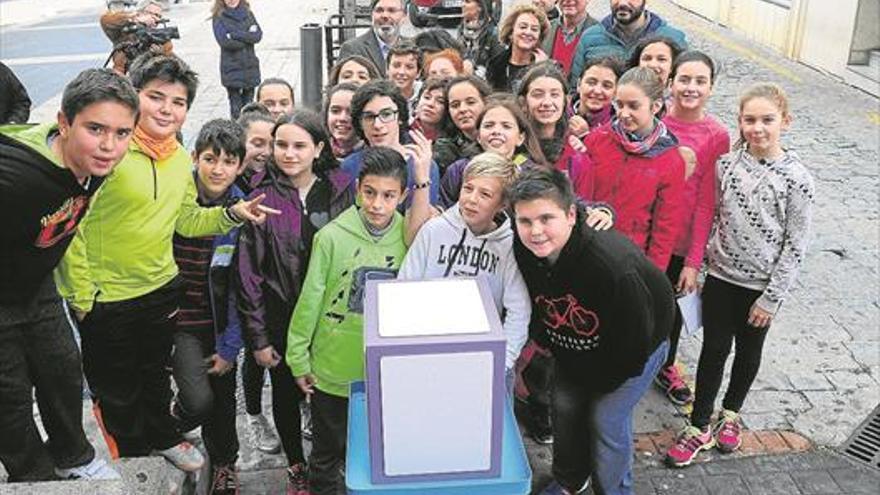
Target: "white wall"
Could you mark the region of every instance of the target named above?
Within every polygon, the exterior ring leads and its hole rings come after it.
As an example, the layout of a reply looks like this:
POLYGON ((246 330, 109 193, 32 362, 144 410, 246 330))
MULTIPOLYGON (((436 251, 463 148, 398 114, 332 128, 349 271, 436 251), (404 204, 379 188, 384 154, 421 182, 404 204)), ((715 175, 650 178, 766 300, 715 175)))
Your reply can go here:
POLYGON ((834 74, 842 76, 845 71, 849 54, 854 29, 858 0, 812 0, 808 3, 805 19, 803 42, 800 54, 800 60, 807 64, 827 71, 834 74))

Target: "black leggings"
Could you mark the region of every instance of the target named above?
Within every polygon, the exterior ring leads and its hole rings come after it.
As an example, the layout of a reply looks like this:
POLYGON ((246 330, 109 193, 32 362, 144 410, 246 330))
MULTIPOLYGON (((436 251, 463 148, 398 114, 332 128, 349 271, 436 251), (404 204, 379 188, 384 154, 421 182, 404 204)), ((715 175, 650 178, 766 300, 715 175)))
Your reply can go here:
MULTIPOLYGON (((677 349, 680 337, 683 322, 683 318, 678 304, 674 300, 674 323, 669 335, 669 339, 670 345, 668 354, 662 368, 666 368, 673 365, 676 359, 677 349)), ((670 260, 666 273, 674 289, 677 285, 680 274, 684 266, 684 258, 679 256, 673 255, 670 260)))
POLYGON ((740 410, 760 367, 763 344, 769 328, 756 328, 747 323, 750 310, 755 300, 761 295, 760 291, 745 288, 708 276, 702 292, 702 307, 704 339, 697 370, 695 399, 691 420, 692 425, 702 428, 709 424, 716 397, 719 391, 725 364, 730 352, 732 342, 737 343, 729 384, 722 403, 725 409, 736 412, 740 410))

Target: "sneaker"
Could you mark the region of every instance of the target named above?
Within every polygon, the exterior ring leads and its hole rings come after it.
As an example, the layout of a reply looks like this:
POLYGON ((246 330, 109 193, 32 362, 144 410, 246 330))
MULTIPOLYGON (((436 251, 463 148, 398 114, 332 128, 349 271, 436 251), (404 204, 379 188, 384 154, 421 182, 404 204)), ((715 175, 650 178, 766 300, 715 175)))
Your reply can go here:
POLYGON ((252 441, 255 449, 267 453, 274 454, 280 452, 280 442, 274 430, 269 424, 267 418, 262 414, 256 415, 248 415, 248 423, 250 428, 252 441))
POLYGON ((228 465, 213 468, 213 479, 209 495, 239 495, 239 483, 236 471, 234 465, 228 465))
POLYGON ((578 491, 572 491, 561 486, 557 481, 553 481, 539 493, 542 495, 572 495, 585 494, 591 483, 591 478, 587 478, 583 486, 578 491))
POLYGON ((683 467, 689 465, 700 451, 709 449, 715 445, 715 440, 709 427, 702 429, 688 425, 680 434, 675 445, 668 450, 666 456, 666 463, 672 467, 683 467))
POLYGON ((721 452, 728 453, 734 452, 741 446, 742 440, 741 432, 742 428, 742 423, 739 414, 733 411, 727 410, 722 410, 716 423, 713 429, 717 447, 721 452))
POLYGON ((119 473, 109 466, 105 460, 96 457, 90 462, 83 465, 70 468, 56 468, 55 472, 57 476, 63 479, 77 479, 100 480, 107 480, 120 479, 119 473))
POLYGON ((549 445, 553 444, 554 440, 553 432, 551 428, 535 428, 530 432, 531 436, 536 443, 542 445, 549 445))
POLYGON ((197 472, 202 468, 205 462, 201 452, 190 443, 184 441, 174 446, 163 450, 154 451, 154 453, 163 457, 179 469, 186 472, 197 472))
POLYGON ((185 441, 193 445, 197 445, 202 443, 202 430, 201 425, 191 430, 187 431, 181 433, 185 441))
POLYGON ((308 482, 308 467, 303 463, 298 463, 290 466, 287 470, 287 480, 286 495, 311 495, 308 482))
POLYGON ((682 377, 677 366, 674 364, 668 367, 662 368, 655 378, 655 383, 666 395, 671 402, 678 405, 685 405, 692 402, 695 399, 693 393, 682 377))

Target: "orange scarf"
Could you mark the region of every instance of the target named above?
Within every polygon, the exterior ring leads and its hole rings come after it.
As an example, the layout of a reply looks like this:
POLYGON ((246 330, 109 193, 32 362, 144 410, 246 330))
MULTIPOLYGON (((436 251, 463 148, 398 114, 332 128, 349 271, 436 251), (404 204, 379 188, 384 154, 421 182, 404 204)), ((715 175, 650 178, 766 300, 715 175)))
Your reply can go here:
POLYGON ((177 149, 179 145, 174 135, 162 140, 158 140, 147 134, 139 124, 134 130, 133 139, 143 152, 154 160, 164 160, 172 156, 177 149))

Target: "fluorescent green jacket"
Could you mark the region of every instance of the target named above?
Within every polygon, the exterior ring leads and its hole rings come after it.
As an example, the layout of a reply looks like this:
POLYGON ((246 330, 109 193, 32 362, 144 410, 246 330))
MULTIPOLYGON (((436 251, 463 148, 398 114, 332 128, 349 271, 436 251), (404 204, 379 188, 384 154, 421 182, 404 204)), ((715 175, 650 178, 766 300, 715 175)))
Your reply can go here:
POLYGON ((365 274, 381 272, 393 279, 406 253, 402 215, 395 213, 391 228, 384 236, 377 240, 366 230, 357 207, 353 205, 316 234, 306 277, 289 326, 286 360, 294 376, 302 376, 311 372, 316 379, 316 387, 327 394, 347 397, 350 382, 364 379, 363 302, 365 274))
POLYGON ((141 151, 133 139, 126 155, 114 169, 94 198, 90 208, 55 274, 59 292, 76 310, 91 311, 93 303, 128 300, 151 292, 171 281, 179 272, 173 257, 172 236, 176 232, 185 237, 223 234, 236 225, 225 213, 222 207, 202 208, 196 203, 197 192, 193 176, 191 158, 181 145, 170 158, 156 162, 141 151))

